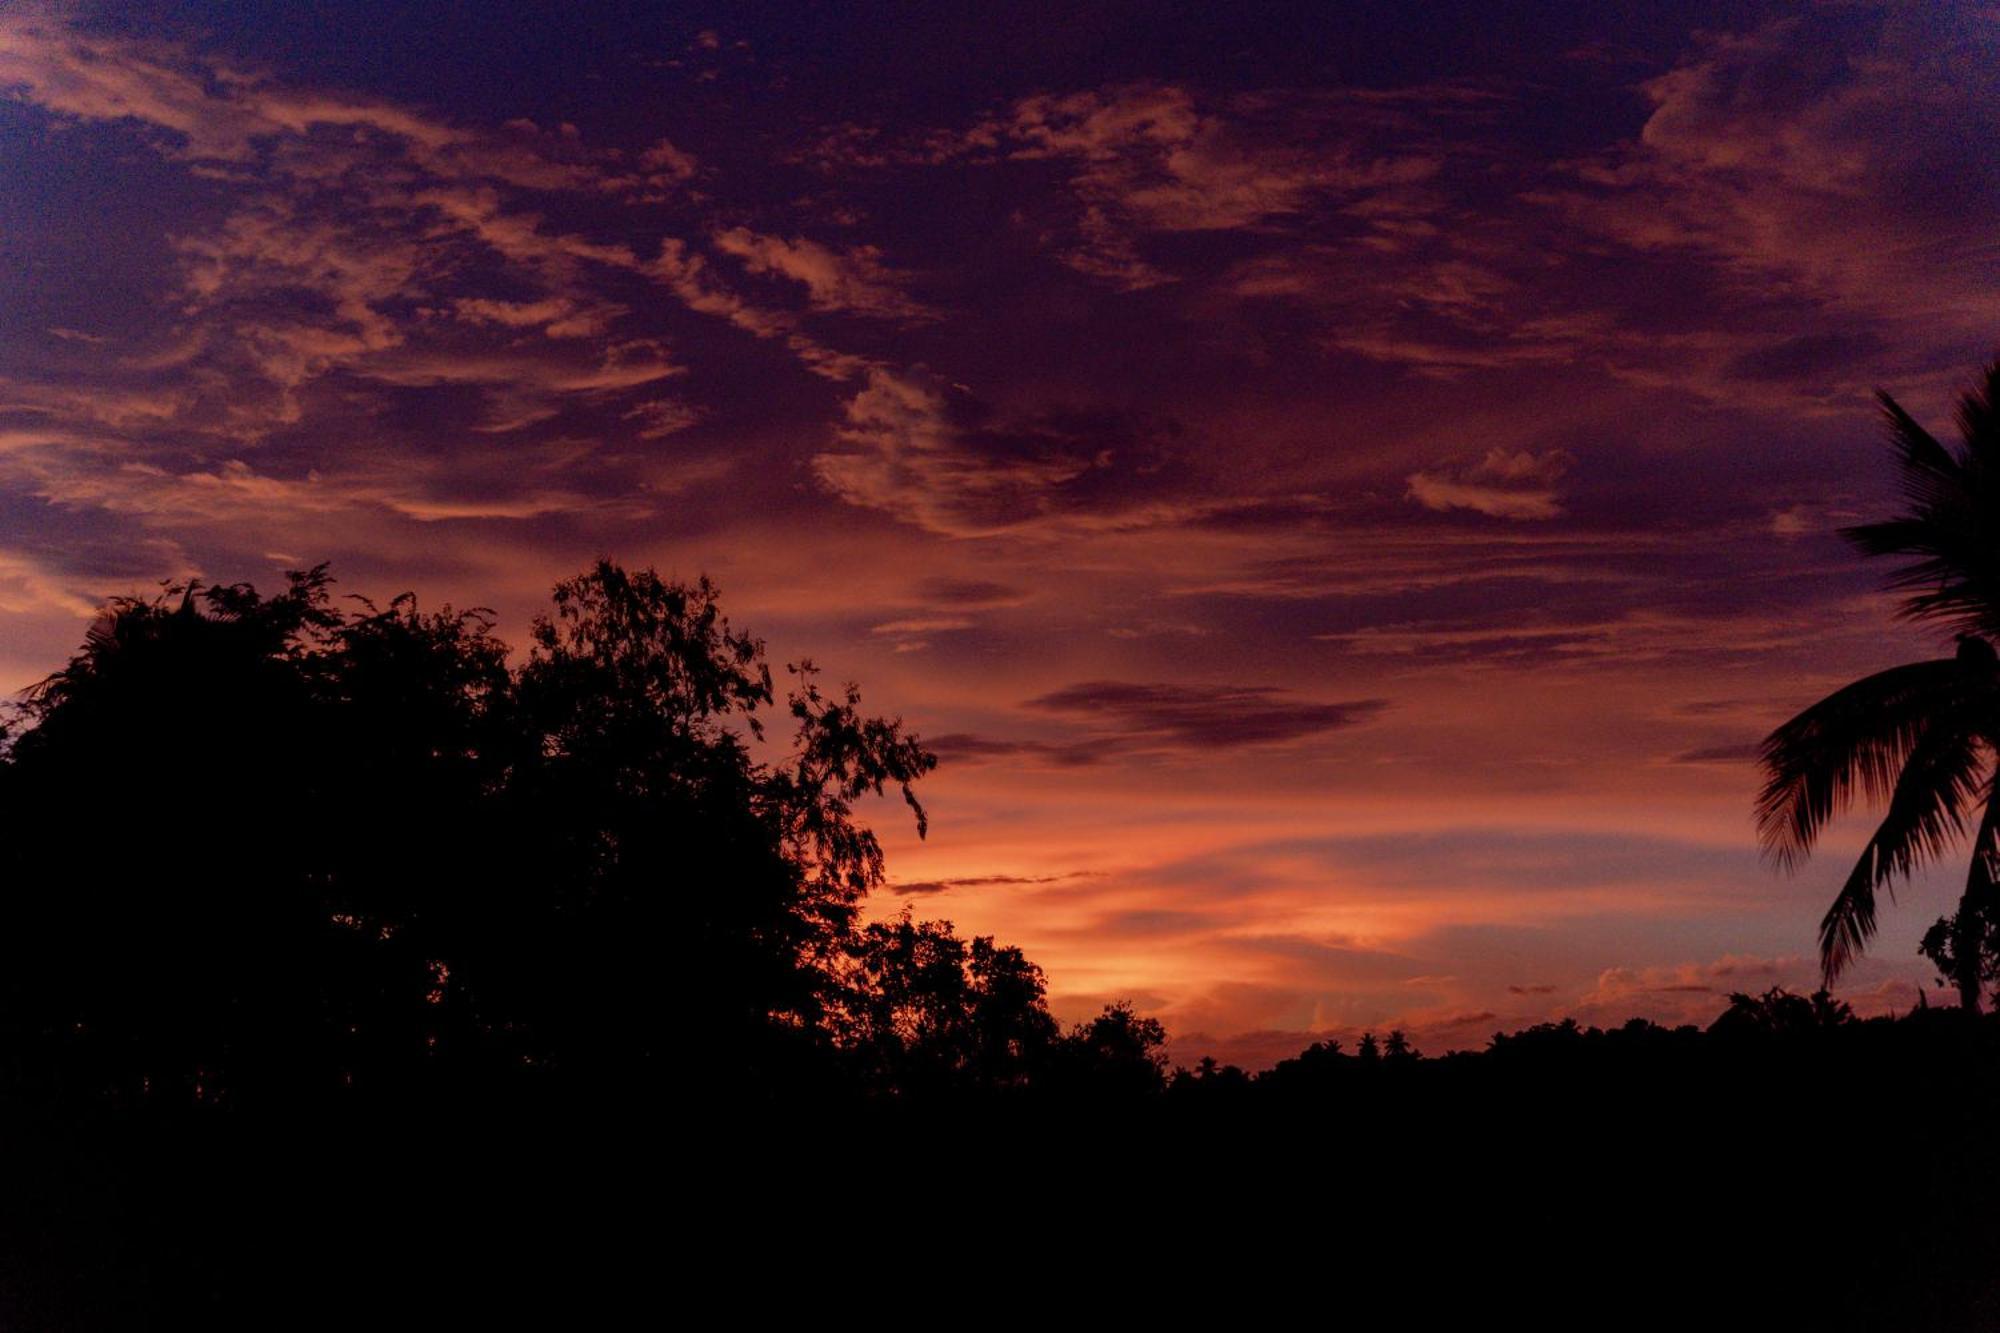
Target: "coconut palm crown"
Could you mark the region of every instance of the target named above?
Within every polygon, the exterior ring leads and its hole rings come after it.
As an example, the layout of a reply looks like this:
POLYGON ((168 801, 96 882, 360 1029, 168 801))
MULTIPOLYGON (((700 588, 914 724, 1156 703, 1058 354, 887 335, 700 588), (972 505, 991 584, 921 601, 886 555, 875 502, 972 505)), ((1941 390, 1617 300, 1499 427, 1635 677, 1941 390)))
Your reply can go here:
POLYGON ((1800 713, 1766 737, 1760 752, 1765 783, 1755 806, 1764 854, 1788 871, 1802 865, 1828 821, 1860 797, 1886 812, 1820 924, 1821 967, 1829 987, 1875 935, 1877 894, 1949 854, 1974 829, 1971 865, 1957 916, 1937 938, 1951 943, 1930 951, 1950 973, 1964 1006, 1977 1010, 1986 963, 1986 925, 2000 877, 2000 803, 1994 800, 1995 755, 2000 753, 2000 659, 1992 645, 2000 633, 2000 362, 1960 402, 1956 418, 1961 444, 1947 448, 1886 393, 1878 393, 1897 461, 1904 502, 1901 514, 1887 520, 1844 529, 1842 535, 1864 554, 1902 558, 1887 586, 1905 593, 1900 616, 1941 627, 1959 636, 1954 655, 1891 668, 1848 685, 1800 713))

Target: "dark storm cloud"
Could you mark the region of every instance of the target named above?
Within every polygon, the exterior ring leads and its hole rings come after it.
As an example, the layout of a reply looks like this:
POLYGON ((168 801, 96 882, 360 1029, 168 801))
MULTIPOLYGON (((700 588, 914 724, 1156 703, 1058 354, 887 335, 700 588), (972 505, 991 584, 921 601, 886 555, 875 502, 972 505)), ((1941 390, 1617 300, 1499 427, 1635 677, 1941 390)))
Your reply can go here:
POLYGON ((1115 745, 1107 741, 1060 743, 992 738, 966 733, 951 733, 925 738, 925 745, 945 763, 972 763, 1018 758, 1062 768, 1088 767, 1104 762, 1115 750, 1115 745))
POLYGON ((1027 701, 1030 708, 1078 717, 1123 742, 1155 748, 1213 750, 1286 742, 1358 725, 1379 715, 1387 706, 1387 700, 1369 699, 1335 703, 1300 701, 1288 691, 1267 686, 1203 686, 1089 680, 1027 701))
POLYGON ((1400 656, 1437 663, 1488 664, 1561 661, 1596 657, 1616 651, 1613 629, 1584 627, 1544 629, 1525 627, 1518 629, 1464 627, 1409 630, 1391 626, 1378 631, 1316 636, 1354 652, 1400 656))
POLYGON ((1005 739, 955 732, 926 740, 945 763, 1017 760, 1058 768, 1088 767, 1125 754, 1221 751, 1292 742, 1360 725, 1380 715, 1388 701, 1371 699, 1328 704, 1299 699, 1287 690, 1257 686, 1189 686, 1108 681, 1084 682, 1028 700, 1025 707, 1074 719, 1092 733, 1082 740, 1005 739))
POLYGON ((919 583, 915 589, 915 596, 925 604, 961 608, 980 608, 1018 605, 1028 597, 1027 591, 1010 584, 989 580, 973 579, 932 578, 919 583))
POLYGON ((1830 332, 1799 336, 1739 354, 1723 368, 1726 375, 1754 380, 1789 381, 1815 375, 1837 379, 1865 379, 1886 348, 1883 338, 1873 333, 1857 334, 1830 332))
POLYGON ((1761 746, 1756 742, 1738 743, 1696 748, 1675 755, 1670 762, 1678 764, 1732 763, 1755 762, 1761 755, 1761 746))
POLYGON ((897 896, 925 896, 963 888, 1010 887, 1054 883, 1068 877, 1064 876, 1027 876, 987 875, 928 881, 891 882, 886 886, 897 896))

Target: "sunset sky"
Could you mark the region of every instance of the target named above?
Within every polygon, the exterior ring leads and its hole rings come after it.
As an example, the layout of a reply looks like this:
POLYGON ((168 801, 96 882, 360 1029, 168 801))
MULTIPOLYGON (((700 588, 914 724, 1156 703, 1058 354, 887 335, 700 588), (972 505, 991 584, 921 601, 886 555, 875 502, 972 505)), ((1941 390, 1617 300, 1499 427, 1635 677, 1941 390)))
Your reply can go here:
MULTIPOLYGON (((1263 1064, 1320 1036, 1402 1026, 1433 1053, 1548 1017, 1707 1021, 1731 991, 1814 984, 1814 930, 1869 822, 1852 816, 1795 878, 1759 864, 1749 811, 1758 738, 1848 678, 1950 647, 1891 620, 1891 601, 1833 531, 1895 502, 1871 392, 1879 384, 1944 433, 1951 401, 2000 342, 2000 10, 1968 4, 630 4, 154 3, 51 7, 0 0, 0 688, 17 689, 62 663, 103 598, 178 577, 277 585, 284 569, 330 559, 341 589, 492 607, 514 643, 554 582, 599 555, 719 582, 731 619, 909 721, 941 755, 922 844, 897 803, 869 810, 889 845, 892 888, 876 900, 1024 946, 1066 1019, 1122 996, 1168 1023, 1176 1052, 1263 1064)), ((1931 975, 1914 942, 1955 897, 1957 865, 1905 895, 1842 993, 1867 1013, 1909 1006, 1931 975)))

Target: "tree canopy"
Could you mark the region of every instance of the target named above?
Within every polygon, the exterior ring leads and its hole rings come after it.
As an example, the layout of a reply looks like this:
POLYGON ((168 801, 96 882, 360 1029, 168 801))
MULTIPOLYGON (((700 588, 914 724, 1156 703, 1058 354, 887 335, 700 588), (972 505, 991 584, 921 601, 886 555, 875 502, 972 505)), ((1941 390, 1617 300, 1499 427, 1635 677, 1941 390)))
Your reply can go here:
POLYGON ((413 596, 336 603, 325 566, 292 574, 281 593, 187 583, 110 604, 73 660, 27 694, 1 759, 0 1036, 15 1081, 110 1102, 232 1105, 453 1087, 657 1088, 696 1068, 710 1094, 756 1099, 805 1085, 891 1091, 1020 1087, 1089 1067, 1157 1086, 1162 1032, 1120 1010, 1065 1036, 1048 1011, 1042 974, 1015 949, 956 936, 949 922, 861 922, 862 901, 884 879, 883 847, 858 813, 863 799, 893 793, 927 826, 914 787, 937 762, 900 721, 866 713, 856 686, 827 687, 810 661, 790 664, 782 706, 762 641, 730 625, 711 582, 680 583, 605 561, 560 585, 517 662, 483 609, 422 609, 413 596))

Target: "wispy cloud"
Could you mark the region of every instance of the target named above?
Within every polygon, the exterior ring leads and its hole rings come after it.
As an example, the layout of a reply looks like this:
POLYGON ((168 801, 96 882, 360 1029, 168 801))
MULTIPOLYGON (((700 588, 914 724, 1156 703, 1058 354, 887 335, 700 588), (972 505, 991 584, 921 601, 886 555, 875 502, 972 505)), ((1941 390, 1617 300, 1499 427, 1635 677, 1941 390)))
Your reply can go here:
MULTIPOLYGON (((880 73, 896 48, 870 20, 827 9, 659 38, 610 13, 601 64, 538 66, 538 19, 440 27, 475 80, 440 77, 386 16, 362 89, 328 29, 198 28, 162 6, 143 37, 109 10, 14 5, 0 15, 0 128, 10 160, 0 404, 0 671, 22 684, 63 659, 97 598, 180 576, 269 579, 276 566, 329 558, 355 588, 490 602, 516 638, 554 579, 599 554, 722 579, 733 609, 774 645, 852 671, 941 754, 931 840, 889 843, 904 884, 948 893, 961 925, 1027 945, 1071 1017, 1118 995, 1154 1003, 1175 1028, 1288 1055, 1312 1035, 1398 1023, 1448 1046, 1581 1003, 1697 1019, 1734 983, 1689 960, 1784 959, 1807 940, 1834 879, 1770 883, 1746 846, 1747 743, 1825 687, 1936 646, 1900 629, 1834 532, 1887 503, 1869 391, 1880 382, 1948 430, 1946 395, 1992 347, 1996 28, 1969 7, 1832 5, 1698 34, 1667 17, 1615 35, 1430 26, 1393 8, 1177 12, 1146 42, 1095 44, 1090 23, 1051 28, 998 64, 880 73)), ((1887 999, 1922 981, 1916 912, 1857 988, 1887 999)), ((939 50, 988 50, 961 12, 938 10, 939 50)))
POLYGON ((840 251, 806 238, 762 235, 740 227, 718 232, 713 239, 718 250, 738 258, 752 274, 777 276, 805 287, 813 309, 906 321, 931 320, 940 316, 908 294, 909 277, 886 267, 879 248, 864 245, 840 251))
POLYGON ((1409 476, 1409 498, 1432 510, 1466 509, 1501 518, 1529 520, 1554 519, 1562 514, 1556 486, 1570 466, 1570 456, 1558 450, 1539 454, 1492 449, 1476 464, 1450 471, 1423 471, 1409 476))
POLYGON ((1209 750, 1284 743, 1354 726, 1371 719, 1388 706, 1386 700, 1368 699, 1329 704, 1293 698, 1288 691, 1266 686, 1242 685, 1201 686, 1100 680, 1078 683, 1027 701, 1031 709, 1074 716, 1118 744, 1152 749, 1209 750))
POLYGON ((847 403, 845 424, 838 433, 838 447, 816 455, 813 466, 825 487, 851 504, 882 510, 937 533, 965 535, 1003 531, 1059 509, 1063 489, 1111 460, 1091 449, 1091 442, 1042 428, 1006 429, 981 420, 983 413, 971 396, 928 375, 881 370, 870 373, 866 386, 847 403))

